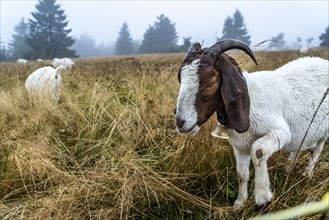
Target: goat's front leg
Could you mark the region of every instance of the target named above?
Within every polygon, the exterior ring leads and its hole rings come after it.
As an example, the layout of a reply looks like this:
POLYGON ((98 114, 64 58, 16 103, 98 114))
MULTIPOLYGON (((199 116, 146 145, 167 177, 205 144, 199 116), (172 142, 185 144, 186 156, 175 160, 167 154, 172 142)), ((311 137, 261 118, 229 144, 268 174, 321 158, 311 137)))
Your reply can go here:
POLYGON ((244 205, 243 204, 248 197, 248 189, 249 171, 250 159, 250 155, 240 151, 234 148, 234 152, 236 160, 236 167, 238 176, 239 186, 238 193, 239 193, 237 198, 235 202, 234 203, 234 207, 236 208, 240 208, 244 205))
POLYGON ((268 133, 256 141, 254 143, 251 148, 251 156, 255 169, 255 188, 254 192, 255 196, 255 201, 258 206, 262 206, 271 201, 273 196, 270 187, 270 183, 267 166, 267 161, 272 154, 282 148, 286 143, 290 142, 291 135, 287 125, 286 124, 285 129, 280 129, 274 130, 268 133))

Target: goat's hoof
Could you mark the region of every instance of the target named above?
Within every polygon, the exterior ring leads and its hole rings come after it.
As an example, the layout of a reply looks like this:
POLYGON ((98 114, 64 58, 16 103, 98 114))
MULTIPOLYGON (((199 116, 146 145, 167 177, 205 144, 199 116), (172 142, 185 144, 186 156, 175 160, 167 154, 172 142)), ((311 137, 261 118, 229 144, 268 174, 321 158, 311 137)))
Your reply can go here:
POLYGON ((260 205, 257 205, 256 208, 257 211, 265 212, 269 211, 268 207, 271 205, 271 201, 269 201, 265 203, 260 205))
POLYGON ((236 200, 234 203, 233 208, 234 210, 238 210, 244 207, 245 200, 236 200))
POLYGON ((255 194, 255 201, 257 206, 264 206, 262 205, 269 203, 267 202, 271 202, 273 196, 271 192, 269 191, 265 191, 265 190, 255 194))

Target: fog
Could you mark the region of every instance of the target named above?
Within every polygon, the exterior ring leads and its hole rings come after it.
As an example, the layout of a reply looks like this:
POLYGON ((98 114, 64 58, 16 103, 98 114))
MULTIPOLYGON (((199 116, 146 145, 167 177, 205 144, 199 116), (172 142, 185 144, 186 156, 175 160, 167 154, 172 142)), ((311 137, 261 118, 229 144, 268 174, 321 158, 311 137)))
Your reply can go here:
MULTIPOLYGON (((214 43, 217 37, 221 37, 224 21, 228 16, 232 16, 237 9, 239 9, 244 18, 245 24, 248 31, 253 45, 277 35, 283 31, 287 44, 292 44, 299 36, 302 40, 301 45, 306 45, 306 39, 311 37, 315 38, 312 44, 318 45, 320 36, 329 24, 329 1, 208 1, 116 1, 58 0, 57 2, 65 12, 69 22, 67 27, 72 29, 70 36, 77 37, 84 33, 86 33, 94 38, 97 43, 108 43, 115 42, 118 37, 118 34, 123 23, 127 22, 131 36, 135 40, 142 40, 146 29, 155 22, 160 14, 163 14, 171 20, 176 26, 176 31, 179 36, 178 45, 182 42, 183 37, 192 37, 192 41, 203 41, 206 46, 214 43)), ((35 11, 36 0, 0 0, 1 15, 1 41, 6 45, 12 38, 14 32, 14 28, 20 21, 23 16, 26 22, 31 17, 31 12, 35 11)))

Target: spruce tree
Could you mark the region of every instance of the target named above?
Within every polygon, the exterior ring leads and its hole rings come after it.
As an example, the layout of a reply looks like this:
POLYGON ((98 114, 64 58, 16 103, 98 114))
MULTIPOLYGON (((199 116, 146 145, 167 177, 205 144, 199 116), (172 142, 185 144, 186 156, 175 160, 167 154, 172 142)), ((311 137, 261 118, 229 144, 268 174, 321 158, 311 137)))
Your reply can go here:
POLYGON ((26 43, 26 39, 28 35, 29 31, 28 25, 29 24, 24 21, 24 18, 22 18, 20 23, 14 27, 15 34, 12 35, 12 39, 9 44, 9 49, 11 52, 11 57, 14 59, 22 58, 27 59, 29 55, 32 51, 31 47, 26 43))
POLYGON ((0 41, 0 62, 6 61, 7 59, 7 54, 6 47, 2 44, 4 43, 0 41))
POLYGON ((149 27, 144 34, 143 41, 142 39, 142 44, 140 46, 138 53, 155 53, 156 49, 155 48, 157 47, 155 37, 155 27, 150 25, 149 26, 149 27))
POLYGON ((64 15, 64 10, 60 9, 60 5, 56 4, 56 0, 40 0, 36 6, 37 12, 31 12, 33 19, 29 19, 30 34, 27 38, 27 44, 31 47, 33 51, 30 55, 30 58, 38 58, 49 59, 57 57, 76 57, 75 51, 69 48, 74 44, 74 39, 68 34, 73 30, 69 29, 65 29, 68 24, 67 18, 65 14, 64 15))
POLYGON ((89 35, 85 32, 86 33, 81 34, 79 38, 75 38, 75 42, 72 47, 74 49, 75 49, 78 56, 84 58, 89 57, 93 57, 97 55, 97 51, 96 44, 95 40, 89 35))
POLYGON ((242 15, 239 10, 236 10, 236 11, 233 16, 234 24, 233 23, 234 28, 236 31, 236 39, 241 41, 247 44, 248 45, 250 45, 251 41, 250 40, 250 35, 248 35, 248 32, 245 25, 243 16, 242 15))
POLYGON ((236 10, 232 19, 229 15, 226 19, 224 23, 223 32, 222 30, 223 35, 220 39, 220 40, 225 39, 234 39, 239 40, 247 44, 248 45, 250 45, 251 41, 250 40, 250 35, 248 35, 248 32, 246 26, 244 22, 244 19, 242 15, 239 10, 236 10))
POLYGON ((162 14, 158 17, 157 16, 158 21, 153 24, 155 25, 149 27, 146 31, 144 35, 144 40, 143 38, 142 44, 140 48, 139 53, 162 53, 169 52, 169 49, 177 47, 177 41, 178 37, 174 23, 171 23, 170 19, 162 14))
POLYGON ((271 42, 268 48, 271 49, 278 50, 282 50, 286 48, 286 43, 284 39, 284 33, 281 33, 276 36, 271 38, 271 42))
POLYGON ((235 32, 233 23, 234 23, 233 19, 229 16, 225 19, 224 24, 223 30, 222 32, 223 34, 221 38, 219 39, 228 39, 235 38, 235 32))
POLYGON ((314 39, 315 38, 311 37, 307 39, 306 40, 307 44, 307 48, 310 48, 310 45, 314 39))
POLYGON ((192 44, 191 39, 193 38, 189 37, 183 37, 183 45, 180 46, 180 51, 183 52, 187 52, 189 48, 190 48, 192 44))
POLYGON ((129 32, 127 22, 123 23, 121 30, 120 29, 118 40, 117 38, 115 50, 116 55, 125 55, 132 54, 133 48, 133 41, 131 37, 129 32))
POLYGON ((320 46, 323 47, 328 47, 329 45, 329 26, 328 26, 325 31, 325 33, 322 33, 319 38, 321 41, 320 46))

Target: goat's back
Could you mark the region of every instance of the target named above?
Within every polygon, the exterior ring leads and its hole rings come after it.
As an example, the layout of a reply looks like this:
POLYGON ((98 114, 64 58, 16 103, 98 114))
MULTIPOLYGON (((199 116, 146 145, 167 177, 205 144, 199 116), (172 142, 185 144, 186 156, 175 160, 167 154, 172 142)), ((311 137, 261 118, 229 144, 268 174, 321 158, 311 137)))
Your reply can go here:
POLYGON ((28 77, 25 83, 25 86, 28 91, 31 92, 43 90, 48 88, 51 89, 56 86, 56 81, 60 81, 60 75, 56 74, 55 70, 51 67, 47 66, 48 67, 44 67, 40 68, 28 76, 28 77))

